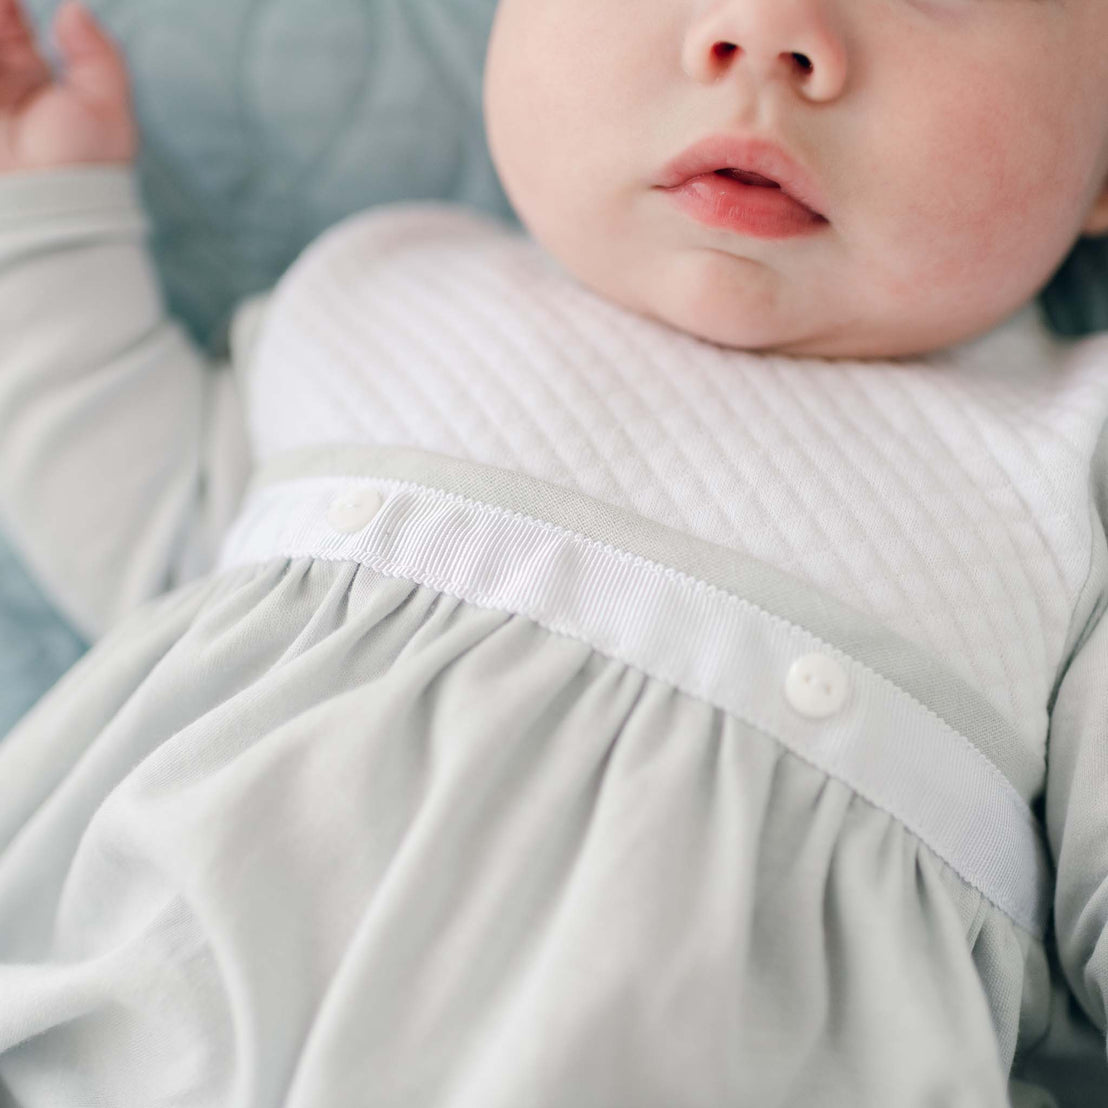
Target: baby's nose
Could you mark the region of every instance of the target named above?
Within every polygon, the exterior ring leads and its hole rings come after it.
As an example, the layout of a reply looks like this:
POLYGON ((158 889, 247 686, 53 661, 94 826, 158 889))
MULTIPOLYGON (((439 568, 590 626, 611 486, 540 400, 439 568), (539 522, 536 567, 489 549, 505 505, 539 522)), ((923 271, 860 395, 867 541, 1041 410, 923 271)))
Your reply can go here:
POLYGON ((703 83, 714 83, 733 70, 740 70, 759 83, 780 80, 789 82, 806 100, 829 101, 841 95, 847 79, 847 54, 842 35, 836 30, 824 0, 720 0, 700 13, 688 30, 681 58, 685 72, 693 79, 703 83))

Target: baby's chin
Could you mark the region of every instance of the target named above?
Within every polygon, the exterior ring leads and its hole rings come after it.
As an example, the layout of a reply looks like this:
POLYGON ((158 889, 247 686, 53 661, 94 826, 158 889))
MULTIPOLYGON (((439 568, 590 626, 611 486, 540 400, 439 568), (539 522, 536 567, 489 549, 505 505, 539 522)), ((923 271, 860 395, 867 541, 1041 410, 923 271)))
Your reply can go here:
POLYGON ((830 325, 821 330, 798 328, 791 329, 777 321, 733 318, 721 319, 709 316, 702 312, 680 312, 664 307, 640 309, 642 314, 679 331, 726 349, 753 354, 817 360, 880 361, 900 361, 924 357, 974 337, 976 333, 925 337, 908 330, 890 333, 862 327, 845 322, 830 325))
POLYGON ((723 348, 762 355, 821 358, 880 357, 883 353, 882 344, 870 342, 853 321, 832 321, 829 326, 816 312, 792 310, 788 291, 756 264, 744 268, 747 280, 736 283, 733 261, 725 267, 685 264, 670 269, 642 267, 627 281, 610 273, 577 275, 597 293, 642 316, 690 336, 723 348))
POLYGON ((871 319, 825 312, 821 318, 816 312, 790 313, 777 304, 760 306, 753 310, 747 305, 722 303, 711 297, 692 298, 648 296, 631 305, 641 314, 684 333, 726 349, 755 354, 817 360, 878 361, 904 361, 924 358, 985 336, 1021 306, 998 307, 994 313, 967 318, 905 318, 871 319))
POLYGON ((718 318, 701 310, 681 310, 672 306, 663 305, 652 309, 648 312, 656 320, 684 333, 726 349, 766 355, 779 355, 797 357, 832 357, 830 344, 813 335, 793 333, 770 319, 738 318, 738 312, 728 318, 718 318))
POLYGON ((811 319, 795 322, 783 318, 777 306, 720 303, 718 297, 670 297, 655 295, 639 298, 632 306, 642 314, 678 331, 723 348, 756 354, 819 358, 863 356, 854 352, 865 346, 860 337, 847 333, 819 332, 811 319))
MULTIPOLYGON (((870 312, 860 307, 850 308, 820 295, 818 287, 795 288, 781 275, 756 262, 735 266, 735 259, 711 259, 705 266, 703 256, 684 255, 675 265, 611 267, 576 266, 576 278, 597 294, 643 317, 722 348, 748 353, 817 360, 898 361, 921 358, 985 334, 1014 309, 999 305, 979 306, 959 317, 948 303, 945 310, 933 312, 927 317, 870 305, 870 312)), ((861 303, 861 295, 848 299, 861 303)))

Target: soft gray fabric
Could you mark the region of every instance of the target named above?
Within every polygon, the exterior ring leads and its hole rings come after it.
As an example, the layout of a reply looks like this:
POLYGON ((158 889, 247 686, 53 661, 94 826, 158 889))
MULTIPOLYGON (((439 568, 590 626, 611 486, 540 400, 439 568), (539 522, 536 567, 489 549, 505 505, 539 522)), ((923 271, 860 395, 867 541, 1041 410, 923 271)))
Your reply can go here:
POLYGON ((897 822, 733 717, 536 624, 344 563, 281 560, 197 584, 148 606, 109 635, 0 747, 0 1079, 25 1108, 86 1108, 87 1104, 419 1108, 563 1108, 567 1105, 871 1108, 1005 1108, 1006 1075, 1021 1018, 1025 1036, 1040 1034, 1047 999, 1043 950, 943 866, 897 822))
MULTIPOLYGON (((1092 598, 1092 613, 1081 631, 1085 639, 1060 684, 1054 711, 1046 799, 1047 824, 1057 868, 1055 918, 1058 943, 1071 988, 1095 1024, 1103 1030, 1108 1024, 1108 882, 1108 836, 1104 833, 1108 817, 1108 685, 1108 589, 1103 584, 1092 598)), ((1102 533, 1098 550, 1101 569, 1108 564, 1108 546, 1102 533)), ((1100 505, 1108 525, 1108 494, 1100 505)))
POLYGON ((79 167, 0 177, 0 331, 8 338, 0 354, 0 462, 0 522, 60 608, 92 640, 122 612, 211 568, 223 531, 234 516, 252 463, 239 396, 229 366, 207 363, 177 322, 166 315, 145 247, 146 219, 136 199, 132 173, 110 167, 79 167))

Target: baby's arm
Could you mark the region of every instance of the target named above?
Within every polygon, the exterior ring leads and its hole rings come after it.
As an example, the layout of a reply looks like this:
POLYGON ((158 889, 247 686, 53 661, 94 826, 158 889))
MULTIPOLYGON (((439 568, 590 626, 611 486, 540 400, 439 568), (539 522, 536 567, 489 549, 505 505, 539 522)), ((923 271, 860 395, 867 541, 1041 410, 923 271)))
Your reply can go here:
POLYGON ((54 23, 67 71, 57 82, 41 58, 15 0, 0 0, 0 524, 63 609, 89 637, 97 636, 127 609, 209 567, 245 482, 248 464, 245 433, 231 375, 206 364, 179 326, 167 319, 145 241, 147 229, 130 164, 136 143, 123 60, 91 19, 69 4, 54 23))
POLYGON ((1046 803, 1047 827, 1056 864, 1055 927, 1059 954, 1068 981, 1081 1005, 1103 1034, 1108 1028, 1108 429, 1102 436, 1096 464, 1099 476, 1094 482, 1099 519, 1094 518, 1094 544, 1092 565, 1075 627, 1077 646, 1061 680, 1051 716, 1046 803))

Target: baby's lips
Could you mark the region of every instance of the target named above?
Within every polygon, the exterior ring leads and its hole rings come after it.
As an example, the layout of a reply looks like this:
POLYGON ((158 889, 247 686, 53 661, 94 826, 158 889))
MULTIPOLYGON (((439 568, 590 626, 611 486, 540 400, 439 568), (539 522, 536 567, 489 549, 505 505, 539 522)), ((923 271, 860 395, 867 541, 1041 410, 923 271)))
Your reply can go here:
POLYGON ((660 175, 657 188, 675 188, 698 176, 730 169, 763 178, 777 185, 793 199, 825 220, 825 206, 821 193, 811 175, 778 144, 757 136, 717 134, 698 141, 667 165, 660 175))

